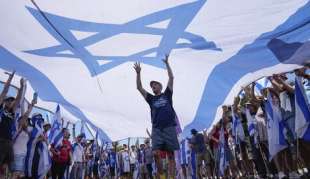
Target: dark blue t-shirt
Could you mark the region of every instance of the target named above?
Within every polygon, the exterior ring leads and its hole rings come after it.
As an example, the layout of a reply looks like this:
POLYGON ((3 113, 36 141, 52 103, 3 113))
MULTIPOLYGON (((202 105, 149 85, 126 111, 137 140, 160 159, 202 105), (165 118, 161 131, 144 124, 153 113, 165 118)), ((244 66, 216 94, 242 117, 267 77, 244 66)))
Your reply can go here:
POLYGON ((147 93, 146 100, 150 106, 151 110, 151 115, 152 123, 154 128, 162 129, 173 126, 176 126, 175 117, 176 117, 175 112, 172 105, 172 91, 171 91, 168 86, 165 91, 162 94, 155 96, 149 93, 147 93))
POLYGON ((11 140, 12 140, 12 128, 14 120, 14 113, 8 111, 4 109, 3 105, 0 105, 0 139, 11 140))
POLYGON ((206 147, 203 134, 199 133, 197 135, 192 137, 190 141, 190 142, 194 147, 195 152, 198 153, 205 153, 206 151, 206 147))

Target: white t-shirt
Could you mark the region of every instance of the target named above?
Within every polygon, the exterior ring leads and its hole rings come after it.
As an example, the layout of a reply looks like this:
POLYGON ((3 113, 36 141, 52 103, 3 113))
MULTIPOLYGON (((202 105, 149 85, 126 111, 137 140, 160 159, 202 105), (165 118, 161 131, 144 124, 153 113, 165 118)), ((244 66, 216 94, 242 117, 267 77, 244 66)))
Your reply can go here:
POLYGON ((129 155, 127 151, 123 151, 121 154, 123 165, 123 172, 130 172, 130 160, 129 155))
POLYGON ((130 164, 135 164, 136 162, 136 157, 137 155, 135 151, 130 151, 130 164))
POLYGON ((26 131, 22 130, 18 135, 13 145, 14 156, 15 155, 26 155, 27 153, 27 144, 29 140, 29 136, 32 130, 32 127, 28 127, 27 129, 28 133, 26 131))
POLYGON ((83 162, 83 153, 84 151, 82 145, 80 143, 76 143, 75 145, 74 143, 73 156, 73 161, 76 162, 83 162))

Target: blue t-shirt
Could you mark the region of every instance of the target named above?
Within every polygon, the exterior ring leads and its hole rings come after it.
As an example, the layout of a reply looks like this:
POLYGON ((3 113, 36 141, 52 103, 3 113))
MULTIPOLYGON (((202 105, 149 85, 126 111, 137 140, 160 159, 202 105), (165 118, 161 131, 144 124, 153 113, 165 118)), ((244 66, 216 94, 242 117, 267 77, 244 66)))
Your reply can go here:
POLYGON ((152 123, 154 128, 162 129, 173 126, 176 126, 175 117, 176 117, 175 112, 172 105, 172 91, 171 91, 168 86, 165 91, 162 94, 155 96, 149 93, 147 93, 146 100, 150 106, 151 110, 151 115, 152 123))
POLYGON ((108 155, 108 162, 110 167, 115 167, 116 165, 116 153, 113 151, 111 151, 108 155))
POLYGON ((205 143, 203 134, 199 133, 197 135, 192 137, 190 141, 190 143, 194 146, 193 148, 196 153, 205 153, 207 149, 206 150, 206 145, 205 143))

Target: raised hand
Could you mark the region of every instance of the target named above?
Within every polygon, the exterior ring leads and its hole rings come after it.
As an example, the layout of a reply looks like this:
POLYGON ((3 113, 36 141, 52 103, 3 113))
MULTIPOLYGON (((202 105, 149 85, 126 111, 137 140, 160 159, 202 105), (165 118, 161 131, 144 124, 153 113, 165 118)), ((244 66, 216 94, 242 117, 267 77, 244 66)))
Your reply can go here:
POLYGON ((15 74, 16 71, 15 70, 11 73, 7 72, 3 72, 8 75, 10 75, 8 76, 12 78, 15 74))
POLYGON ((25 80, 26 79, 22 78, 20 80, 20 87, 24 86, 25 82, 25 80))
POLYGON ((138 75, 141 71, 141 67, 139 62, 135 62, 134 67, 133 67, 135 70, 138 75))
POLYGON ((169 54, 166 54, 164 59, 162 61, 166 64, 168 64, 169 54))
POLYGON ((36 103, 37 105, 37 101, 38 95, 39 94, 35 93, 34 92, 33 97, 31 104, 34 106, 36 103))

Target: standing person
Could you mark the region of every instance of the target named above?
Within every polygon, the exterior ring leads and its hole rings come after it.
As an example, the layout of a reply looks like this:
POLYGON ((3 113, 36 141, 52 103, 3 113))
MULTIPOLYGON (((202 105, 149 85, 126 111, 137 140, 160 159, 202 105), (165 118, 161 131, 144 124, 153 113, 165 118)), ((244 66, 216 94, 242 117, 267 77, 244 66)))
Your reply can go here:
POLYGON ((71 144, 69 140, 70 136, 69 130, 65 128, 64 127, 62 131, 63 135, 63 139, 61 145, 58 147, 54 146, 54 144, 51 145, 51 151, 53 155, 52 162, 52 179, 62 179, 65 173, 65 171, 68 165, 70 165, 72 157, 72 148, 71 144))
POLYGON ((144 179, 146 179, 146 172, 147 174, 145 163, 145 144, 143 143, 144 144, 140 144, 140 146, 137 153, 138 153, 138 164, 139 162, 138 168, 139 166, 138 170, 138 174, 139 178, 144 179))
POLYGON ((123 149, 119 152, 120 156, 120 162, 121 174, 121 178, 129 178, 130 174, 130 159, 129 155, 128 146, 125 144, 123 144, 123 149))
POLYGON ((71 179, 78 179, 82 178, 83 170, 83 162, 85 161, 84 150, 84 149, 81 143, 83 136, 81 133, 76 139, 76 143, 73 146, 73 155, 72 153, 73 161, 73 165, 70 176, 71 179))
POLYGON ((145 156, 145 161, 148 177, 149 179, 153 179, 153 166, 152 168, 153 160, 153 155, 152 148, 150 146, 150 141, 151 140, 147 139, 145 141, 145 150, 144 154, 145 152, 144 158, 145 156))
POLYGON ((133 175, 136 168, 136 165, 135 167, 137 160, 137 154, 136 147, 137 146, 133 145, 132 144, 131 149, 129 152, 130 162, 130 174, 132 179, 133 177, 133 175))
POLYGON ((5 176, 4 175, 5 171, 7 170, 13 159, 13 150, 12 133, 11 129, 14 122, 15 112, 17 107, 20 102, 24 85, 24 82, 23 77, 20 81, 20 87, 17 94, 16 98, 12 97, 6 97, 7 93, 8 93, 11 82, 14 76, 15 72, 11 73, 13 74, 9 74, 9 78, 5 84, 3 89, 0 95, 0 147, 0 178, 5 176))
POLYGON ((210 167, 211 157, 207 151, 207 150, 204 139, 204 135, 200 133, 195 129, 192 129, 191 131, 192 137, 189 141, 190 145, 191 143, 193 147, 194 152, 195 150, 196 160, 196 171, 192 171, 195 172, 196 172, 196 176, 201 179, 202 179, 202 165, 204 161, 208 171, 208 175, 211 176, 211 169, 210 167))
POLYGON ((154 94, 154 95, 147 92, 142 86, 141 77, 140 73, 141 69, 140 63, 135 63, 134 68, 137 74, 136 81, 138 90, 142 95, 150 106, 151 110, 152 128, 152 132, 151 136, 152 140, 152 146, 155 156, 156 167, 160 176, 160 178, 164 178, 164 174, 163 169, 160 158, 160 150, 166 151, 169 155, 169 164, 170 174, 172 178, 174 178, 175 172, 175 162, 174 151, 179 149, 179 145, 177 137, 176 126, 176 114, 173 108, 172 100, 173 88, 173 79, 174 79, 172 71, 168 61, 168 54, 163 61, 166 65, 169 79, 167 87, 162 94, 162 84, 157 81, 151 81, 150 85, 154 94))
POLYGON ((25 176, 25 161, 27 153, 27 143, 29 140, 32 129, 28 124, 28 119, 29 115, 32 110, 33 106, 37 103, 37 99, 35 98, 34 98, 31 103, 28 107, 27 111, 22 115, 19 121, 17 134, 15 138, 14 139, 13 149, 14 155, 14 159, 11 166, 11 169, 13 173, 13 178, 20 178, 25 176))
POLYGON ((116 174, 117 158, 116 159, 117 155, 116 150, 117 145, 116 143, 112 143, 113 147, 114 148, 110 150, 108 154, 108 158, 109 170, 110 175, 112 179, 116 178, 116 174))
POLYGON ((30 137, 27 143, 27 154, 25 160, 25 174, 27 179, 40 178, 46 176, 46 175, 50 168, 50 164, 48 147, 43 134, 43 127, 44 119, 41 113, 36 113, 34 114, 33 114, 31 119, 32 125, 32 129, 30 135, 30 137))

